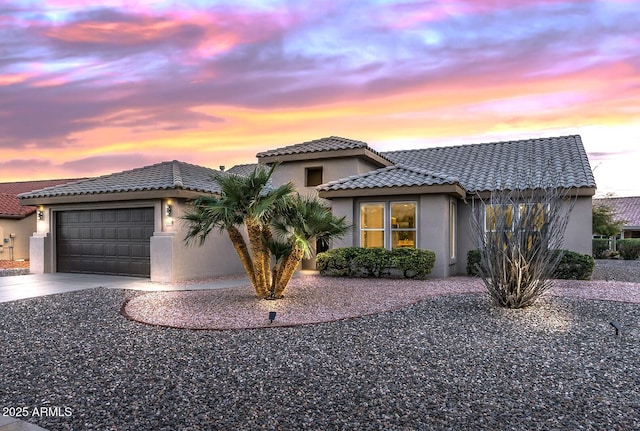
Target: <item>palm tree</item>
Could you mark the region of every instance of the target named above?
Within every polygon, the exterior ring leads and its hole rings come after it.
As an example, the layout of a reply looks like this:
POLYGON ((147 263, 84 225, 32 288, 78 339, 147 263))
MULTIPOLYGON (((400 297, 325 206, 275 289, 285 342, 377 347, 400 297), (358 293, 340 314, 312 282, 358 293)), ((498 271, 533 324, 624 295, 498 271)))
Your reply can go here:
POLYGON ((183 218, 188 227, 185 242, 191 243, 198 239, 201 245, 212 230, 226 231, 259 298, 280 298, 303 256, 310 254, 312 241, 316 238, 325 241, 345 233, 347 228, 344 218, 337 218, 315 198, 301 198, 294 190, 293 183, 287 183, 276 188, 270 186, 270 180, 276 165, 268 169, 259 167, 247 177, 229 174, 220 175, 215 178, 221 189, 220 196, 202 196, 192 201, 192 208, 183 218), (248 245, 241 231, 246 226, 248 245))
POLYGON ((304 256, 309 257, 313 252, 312 244, 317 240, 328 245, 330 240, 344 235, 350 227, 344 217, 339 218, 334 216, 328 208, 322 204, 318 198, 307 196, 303 197, 297 194, 288 199, 279 216, 271 223, 276 234, 277 241, 271 241, 272 244, 280 240, 278 249, 282 251, 276 257, 276 263, 274 267, 270 293, 271 298, 281 298, 296 269, 304 256))

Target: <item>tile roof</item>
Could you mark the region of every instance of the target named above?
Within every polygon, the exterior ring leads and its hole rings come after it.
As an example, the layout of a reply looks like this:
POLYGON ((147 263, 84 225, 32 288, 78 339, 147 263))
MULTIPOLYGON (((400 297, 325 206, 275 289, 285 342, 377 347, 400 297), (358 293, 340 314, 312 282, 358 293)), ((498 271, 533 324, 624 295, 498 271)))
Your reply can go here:
POLYGON ((311 153, 329 151, 357 149, 362 149, 367 150, 374 154, 380 156, 380 153, 370 148, 366 142, 334 136, 332 136, 278 148, 258 153, 256 156, 258 158, 311 153))
POLYGON ((400 151, 382 152, 382 156, 398 164, 415 167, 433 172, 442 172, 459 179, 461 185, 470 193, 500 189, 527 188, 533 185, 543 184, 546 180, 552 180, 561 187, 584 187, 595 188, 596 184, 580 136, 579 135, 455 146, 400 151))
POLYGON ((613 208, 618 219, 625 220, 625 226, 640 226, 640 197, 616 197, 614 198, 599 198, 593 200, 593 205, 606 205, 613 208))
POLYGON ((233 174, 242 176, 246 176, 253 172, 259 165, 258 163, 253 163, 251 164, 246 164, 236 165, 227 170, 226 172, 233 174))
POLYGON ((23 218, 31 214, 36 211, 36 206, 21 206, 17 194, 28 192, 38 189, 79 181, 86 178, 77 178, 75 179, 66 179, 44 180, 32 181, 12 182, 0 183, 0 217, 23 218))
POLYGON ((318 186, 319 191, 353 190, 358 189, 392 187, 423 186, 450 184, 455 184, 459 182, 457 178, 443 174, 431 172, 418 168, 401 165, 392 166, 349 177, 334 181, 318 186))
POLYGON ((217 182, 213 181, 214 176, 222 173, 217 170, 174 160, 125 171, 88 179, 74 183, 46 188, 19 195, 20 198, 35 198, 110 193, 140 191, 165 190, 178 189, 209 193, 220 192, 217 182))

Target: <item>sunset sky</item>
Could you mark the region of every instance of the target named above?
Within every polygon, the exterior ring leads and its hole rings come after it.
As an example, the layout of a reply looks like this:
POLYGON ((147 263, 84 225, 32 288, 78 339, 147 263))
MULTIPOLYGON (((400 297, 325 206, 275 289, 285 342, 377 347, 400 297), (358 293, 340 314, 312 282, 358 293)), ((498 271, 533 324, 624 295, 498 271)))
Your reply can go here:
POLYGON ((574 134, 581 134, 601 193, 614 192, 618 197, 640 194, 640 1, 466 0, 443 1, 339 0, 162 1, 140 0, 0 0, 0 181, 8 181, 93 176, 175 159, 212 167, 254 162, 256 152, 332 135, 365 141, 379 151, 574 134))

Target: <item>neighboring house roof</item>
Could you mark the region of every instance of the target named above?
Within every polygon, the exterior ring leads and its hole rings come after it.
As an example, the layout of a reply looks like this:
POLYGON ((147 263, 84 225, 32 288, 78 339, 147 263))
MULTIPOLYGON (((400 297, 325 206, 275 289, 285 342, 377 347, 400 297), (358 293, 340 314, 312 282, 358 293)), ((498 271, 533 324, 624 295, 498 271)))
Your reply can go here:
POLYGON ((308 160, 308 154, 315 153, 318 158, 325 157, 333 157, 356 156, 365 158, 382 167, 391 165, 392 163, 370 147, 366 142, 334 136, 332 136, 278 148, 258 153, 256 156, 262 163, 271 163, 275 161, 308 160))
POLYGON ((593 206, 602 205, 606 205, 613 208, 617 218, 625 221, 625 227, 640 227, 640 197, 618 197, 614 198, 599 198, 593 200, 593 206))
POLYGON ((231 168, 225 172, 237 175, 246 176, 252 173, 259 165, 260 164, 254 163, 252 164, 246 164, 236 165, 231 168))
POLYGON ((69 184, 45 188, 28 193, 19 194, 19 198, 24 201, 37 200, 41 198, 55 198, 82 195, 100 195, 113 193, 164 191, 180 191, 184 190, 193 192, 216 193, 220 191, 217 182, 213 181, 215 176, 222 173, 217 170, 174 160, 93 178, 69 184))
POLYGON ((441 172, 458 179, 467 192, 472 193, 502 189, 524 189, 549 182, 564 188, 595 188, 596 184, 580 136, 579 135, 466 145, 386 152, 380 154, 395 163, 414 167, 433 172, 441 172))
POLYGON ((398 187, 427 186, 449 184, 455 184, 459 182, 457 178, 412 167, 401 165, 392 166, 334 181, 318 186, 318 190, 328 191, 343 190, 351 190, 371 188, 398 187))
POLYGON ((62 179, 46 180, 28 181, 0 183, 0 218, 23 218, 35 212, 37 207, 31 206, 22 206, 17 196, 18 194, 32 191, 38 189, 79 181, 86 178, 77 178, 75 179, 62 179))

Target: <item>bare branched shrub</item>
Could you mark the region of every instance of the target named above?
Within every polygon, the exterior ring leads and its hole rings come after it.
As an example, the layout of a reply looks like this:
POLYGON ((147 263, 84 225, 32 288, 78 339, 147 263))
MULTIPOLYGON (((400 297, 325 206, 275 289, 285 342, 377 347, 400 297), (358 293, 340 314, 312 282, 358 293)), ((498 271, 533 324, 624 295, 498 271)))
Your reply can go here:
POLYGON ((524 190, 510 190, 499 186, 489 196, 484 198, 479 195, 474 200, 474 207, 471 219, 473 237, 481 256, 478 273, 495 304, 507 308, 522 308, 532 305, 550 286, 553 274, 563 254, 553 251, 561 248, 570 213, 575 203, 568 189, 555 186, 552 181, 540 182, 534 185, 525 179, 529 186, 524 190))

